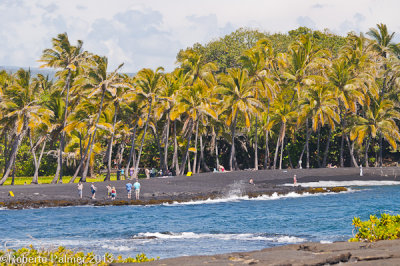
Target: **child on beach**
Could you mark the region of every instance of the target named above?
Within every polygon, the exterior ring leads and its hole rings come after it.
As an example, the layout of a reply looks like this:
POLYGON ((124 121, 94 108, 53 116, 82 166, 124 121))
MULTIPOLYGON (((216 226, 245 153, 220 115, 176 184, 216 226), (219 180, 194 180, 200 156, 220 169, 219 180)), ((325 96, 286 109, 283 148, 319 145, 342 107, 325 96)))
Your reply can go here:
POLYGON ((139 200, 140 188, 141 186, 139 182, 138 181, 137 179, 136 181, 133 186, 134 186, 135 192, 136 201, 137 200, 139 200))
POLYGON ((79 197, 82 198, 83 194, 83 185, 80 181, 77 186, 78 190, 79 197))
POLYGON ((145 170, 146 178, 149 179, 150 177, 150 170, 147 168, 145 168, 145 170))
POLYGON ((92 199, 95 199, 96 187, 95 188, 94 183, 92 183, 91 186, 92 199))
POLYGON ((116 196, 116 191, 115 187, 112 187, 111 194, 111 199, 114 200, 115 200, 116 196))
POLYGON ((129 181, 126 185, 126 189, 128 194, 128 199, 131 199, 131 195, 132 185, 129 181))

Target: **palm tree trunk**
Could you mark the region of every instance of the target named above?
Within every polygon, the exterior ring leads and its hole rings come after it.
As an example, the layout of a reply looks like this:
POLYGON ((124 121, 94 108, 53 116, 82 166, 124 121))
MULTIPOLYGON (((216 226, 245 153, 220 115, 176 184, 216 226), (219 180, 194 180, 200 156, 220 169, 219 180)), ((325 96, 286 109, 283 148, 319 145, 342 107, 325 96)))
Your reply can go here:
POLYGON ((133 178, 137 178, 139 170, 138 167, 139 169, 140 160, 142 152, 144 142, 148 126, 150 119, 151 112, 152 106, 152 101, 150 98, 149 103, 149 109, 145 126, 143 134, 141 141, 141 144, 139 150, 138 157, 136 161, 136 165, 135 165, 133 178))
POLYGON ((197 148, 198 132, 199 123, 199 119, 198 117, 196 124, 195 142, 194 146, 195 150, 194 155, 193 168, 192 166, 193 172, 194 173, 196 173, 197 159, 197 148))
POLYGON ((39 157, 37 161, 37 163, 35 163, 35 169, 34 176, 32 182, 34 184, 38 184, 38 174, 42 158, 42 156, 43 156, 46 144, 46 140, 45 139, 39 156, 39 157))
POLYGON ((365 163, 365 167, 369 167, 368 158, 368 152, 371 139, 370 135, 367 140, 367 142, 365 148, 365 153, 364 157, 365 163))
POLYGON ((219 165, 219 160, 218 145, 218 138, 216 135, 215 142, 215 148, 216 164, 216 168, 217 166, 216 170, 218 171, 220 163, 219 165))
POLYGON ((202 169, 206 172, 210 172, 210 170, 205 161, 204 154, 204 147, 203 142, 202 135, 200 135, 200 160, 202 167, 202 169))
POLYGON ((283 130, 281 144, 281 148, 280 161, 279 168, 281 171, 282 167, 282 162, 283 154, 285 139, 286 124, 283 125, 285 125, 283 130))
POLYGON ((282 132, 284 124, 282 122, 281 126, 280 131, 279 137, 278 135, 277 142, 275 152, 273 165, 273 169, 276 169, 277 161, 278 157, 278 153, 280 145, 281 135, 282 137, 282 132))
POLYGON ((5 181, 6 181, 10 174, 13 166, 15 162, 17 153, 20 145, 27 132, 25 128, 19 135, 17 135, 12 146, 10 157, 9 161, 8 159, 8 163, 5 167, 5 171, 1 180, 0 181, 0 185, 3 185, 5 181))
MULTIPOLYGON (((189 124, 190 122, 188 135, 187 139, 187 143, 183 159, 181 164, 180 169, 179 175, 183 175, 185 170, 185 165, 188 157, 190 144, 191 139, 192 135, 193 127, 193 121, 190 117, 189 124)), ((190 163, 189 166, 190 168, 190 163)))
POLYGON ((344 132, 342 132, 341 140, 340 153, 340 167, 344 167, 344 141, 345 139, 344 132))
POLYGON ((102 93, 102 95, 99 110, 96 121, 95 126, 95 127, 91 140, 90 140, 88 145, 90 148, 89 147, 89 152, 87 158, 87 162, 86 162, 84 170, 82 174, 81 180, 82 182, 86 182, 86 178, 88 170, 90 164, 90 160, 92 152, 95 139, 97 130, 97 125, 99 121, 101 114, 103 106, 104 99, 105 93, 105 88, 103 88, 102 93))
POLYGON ((167 117, 166 134, 164 146, 164 171, 168 170, 168 147, 169 133, 170 121, 169 112, 168 110, 167 117))
POLYGON ((63 153, 65 142, 65 133, 64 129, 66 125, 68 113, 69 99, 70 89, 70 85, 71 71, 69 68, 66 80, 66 96, 64 112, 63 126, 62 127, 60 140, 59 155, 58 162, 60 167, 59 168, 59 183, 62 183, 63 171, 63 153))
MULTIPOLYGON (((124 176, 125 174, 125 179, 127 179, 129 175, 130 164, 133 157, 134 150, 135 144, 136 126, 136 122, 133 129, 133 131, 131 145, 131 147, 127 164, 125 169, 124 176)), ((133 164, 131 165, 134 165, 134 161, 133 164)))
POLYGON ((308 125, 308 117, 306 120, 306 150, 307 154, 306 159, 306 168, 309 169, 310 167, 310 158, 309 143, 310 131, 308 125))
POLYGON ((176 120, 174 120, 174 153, 173 158, 172 167, 175 167, 175 173, 179 174, 180 172, 178 156, 178 146, 177 142, 176 127, 176 120))
POLYGON ((255 155, 254 162, 254 169, 257 170, 258 170, 258 117, 256 117, 255 126, 255 152, 254 157, 255 155))
POLYGON ((379 153, 379 166, 382 167, 383 165, 383 143, 382 139, 383 141, 382 133, 380 133, 379 140, 379 148, 380 146, 379 153))
POLYGON ((347 135, 348 134, 345 134, 345 138, 348 145, 350 155, 352 164, 353 167, 357 167, 358 168, 357 160, 355 159, 354 154, 354 141, 352 144, 350 141, 347 135))
POLYGON ((13 167, 12 178, 11 185, 13 186, 15 183, 16 167, 15 162, 14 160, 13 167))
POLYGON ((269 152, 270 154, 269 149, 269 132, 267 129, 265 132, 266 143, 265 146, 265 154, 264 165, 264 169, 267 169, 269 166, 269 152))
MULTIPOLYGON (((90 146, 92 135, 89 135, 88 145, 86 147, 84 153, 81 157, 80 162, 72 178, 69 182, 70 183, 74 183, 75 180, 83 166, 86 160, 86 157, 90 146)), ((83 174, 82 175, 83 177, 83 174)))
MULTIPOLYGON (((107 169, 107 173, 105 178, 104 181, 108 181, 110 180, 111 170, 112 154, 114 135, 115 137, 115 126, 119 107, 117 101, 115 104, 115 111, 113 121, 112 131, 113 130, 110 140, 109 147, 108 162, 107 169)), ((117 167, 117 171, 119 171, 119 170, 118 163, 117 167)))
POLYGON ((230 167, 230 171, 233 171, 234 169, 234 164, 233 166, 234 161, 235 151, 235 132, 237 116, 237 112, 236 112, 232 126, 231 132, 232 130, 231 136, 232 142, 231 146, 230 161, 229 160, 230 167))
POLYGON ((329 151, 329 147, 331 139, 332 134, 332 130, 333 129, 329 128, 329 132, 324 153, 322 167, 324 167, 325 168, 327 164, 327 159, 329 151))
POLYGON ((321 168, 320 155, 320 137, 321 133, 320 135, 321 131, 320 133, 321 129, 319 124, 318 126, 318 130, 317 128, 318 133, 317 142, 317 156, 316 156, 318 167, 321 168))

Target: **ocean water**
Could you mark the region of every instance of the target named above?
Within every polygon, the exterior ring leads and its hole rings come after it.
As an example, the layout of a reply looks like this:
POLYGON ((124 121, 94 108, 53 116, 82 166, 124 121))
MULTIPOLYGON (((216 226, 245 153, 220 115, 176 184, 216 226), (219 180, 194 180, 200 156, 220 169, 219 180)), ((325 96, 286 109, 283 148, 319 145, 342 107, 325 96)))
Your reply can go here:
POLYGON ((368 186, 368 184, 348 184, 350 191, 336 194, 332 193, 308 195, 299 195, 294 193, 284 196, 275 195, 249 199, 234 193, 222 199, 178 204, 169 204, 153 206, 118 206, 96 207, 91 206, 18 210, 0 210, 0 249, 9 248, 16 248, 32 244, 37 248, 49 248, 61 245, 77 250, 94 251, 98 256, 108 252, 126 257, 143 252, 148 256, 164 258, 188 255, 213 254, 254 250, 281 245, 311 241, 326 243, 337 241, 344 241, 352 237, 352 217, 358 216, 365 220, 372 214, 388 213, 395 214, 400 213, 400 186, 392 183, 381 186, 368 186))

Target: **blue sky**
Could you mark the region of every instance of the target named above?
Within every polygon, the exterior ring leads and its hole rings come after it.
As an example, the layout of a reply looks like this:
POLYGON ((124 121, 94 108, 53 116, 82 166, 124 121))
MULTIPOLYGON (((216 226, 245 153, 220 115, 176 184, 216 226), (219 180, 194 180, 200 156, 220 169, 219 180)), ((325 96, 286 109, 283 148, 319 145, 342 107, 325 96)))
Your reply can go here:
POLYGON ((397 14, 400 9, 400 1, 396 0, 274 0, 148 0, 141 1, 131 0, 5 0, 0 0, 0 65, 32 67, 40 66, 39 59, 43 49, 51 47, 51 39, 59 33, 67 32, 73 44, 79 39, 84 40, 84 49, 97 54, 108 56, 111 68, 125 62, 123 72, 135 72, 144 67, 156 68, 163 65, 168 72, 175 67, 175 57, 178 51, 197 42, 204 43, 229 33, 241 27, 248 27, 272 33, 283 32, 302 26, 320 30, 327 28, 337 34, 346 35, 348 31, 365 32, 378 23, 386 23, 391 32, 399 32, 396 41, 400 42, 400 21, 397 14))

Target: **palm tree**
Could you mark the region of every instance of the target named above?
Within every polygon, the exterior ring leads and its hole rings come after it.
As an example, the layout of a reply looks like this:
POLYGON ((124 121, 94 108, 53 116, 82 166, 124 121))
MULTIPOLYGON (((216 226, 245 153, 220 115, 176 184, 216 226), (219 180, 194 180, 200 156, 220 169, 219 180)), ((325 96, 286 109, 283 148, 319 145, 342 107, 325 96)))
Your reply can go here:
POLYGON ((36 82, 32 82, 30 71, 26 71, 21 68, 14 76, 13 83, 4 95, 0 104, 2 110, 5 114, 0 123, 7 123, 11 121, 14 126, 13 130, 14 138, 8 161, 7 162, 3 176, 0 182, 2 186, 9 176, 12 168, 15 162, 17 152, 22 141, 27 134, 29 128, 42 123, 46 123, 45 119, 51 116, 52 112, 38 104, 37 98, 40 93, 40 85, 36 82))
POLYGON ((298 121, 299 124, 307 118, 311 119, 312 129, 314 132, 318 132, 317 149, 317 162, 320 167, 320 163, 321 165, 319 153, 320 137, 320 130, 325 124, 329 124, 329 135, 326 143, 326 147, 322 163, 322 167, 326 166, 327 155, 329 148, 330 141, 332 132, 335 127, 335 123, 338 123, 340 119, 337 110, 337 96, 328 86, 320 85, 318 86, 313 86, 308 89, 304 91, 303 97, 300 101, 299 105, 302 111, 298 121))
POLYGON ((259 109, 263 107, 261 103, 254 94, 253 82, 249 77, 247 70, 235 69, 229 69, 227 75, 222 75, 220 81, 221 86, 219 88, 217 92, 223 96, 224 103, 224 107, 228 115, 226 123, 231 127, 231 142, 232 140, 230 158, 230 170, 232 171, 234 167, 235 145, 234 147, 235 136, 238 114, 241 113, 245 119, 245 124, 248 129, 250 126, 250 119, 251 115, 259 115, 259 109))
MULTIPOLYGON (((382 87, 379 94, 380 98, 385 99, 384 95, 387 91, 388 87, 387 81, 391 79, 390 78, 388 68, 388 59, 393 55, 398 58, 400 55, 400 48, 397 44, 393 43, 393 39, 395 33, 389 34, 386 24, 377 24, 377 29, 371 28, 366 34, 370 36, 376 41, 372 46, 374 50, 378 53, 382 61, 383 71, 383 76, 382 87)), ((379 165, 382 166, 383 162, 382 149, 383 151, 382 142, 383 137, 381 134, 379 137, 379 144, 380 148, 379 157, 379 165)))
MULTIPOLYGON (((254 90, 254 94, 258 100, 262 95, 267 101, 268 106, 276 94, 276 83, 272 79, 267 76, 267 73, 271 73, 273 69, 274 65, 274 53, 270 43, 267 39, 263 39, 257 42, 257 46, 244 52, 244 53, 239 59, 242 63, 244 68, 246 68, 249 72, 249 76, 252 77, 255 83, 254 90)), ((258 115, 255 118, 255 153, 254 157, 255 161, 254 165, 256 170, 258 170, 258 115)), ((268 145, 266 142, 266 146, 268 145)))
MULTIPOLYGON (((206 95, 209 88, 204 81, 198 81, 192 86, 188 86, 182 91, 178 94, 177 99, 177 103, 171 111, 171 120, 175 120, 180 116, 184 121, 183 131, 186 132, 186 146, 180 169, 179 175, 183 175, 185 169, 185 165, 188 157, 193 130, 195 124, 198 125, 198 121, 206 116, 215 117, 217 116, 211 105, 206 95)), ((195 151, 196 147, 190 150, 195 151)), ((196 130, 196 136, 199 131, 196 130)))
POLYGON ((279 147, 281 149, 279 169, 282 169, 282 162, 284 145, 286 132, 289 123, 291 123, 297 113, 292 104, 288 103, 288 97, 284 93, 280 93, 275 99, 271 109, 271 120, 267 126, 272 128, 272 125, 280 125, 279 133, 277 137, 277 142, 275 152, 273 165, 273 169, 276 169, 277 161, 278 157, 279 147))
POLYGON ((145 124, 138 155, 134 169, 134 178, 138 176, 140 160, 141 157, 144 141, 149 123, 152 110, 152 105, 158 101, 158 93, 162 86, 164 74, 163 73, 164 70, 161 66, 154 71, 151 69, 146 68, 139 71, 136 77, 136 100, 143 103, 146 107, 147 111, 147 118, 145 124))
POLYGON ((40 67, 47 67, 61 69, 61 70, 57 72, 57 76, 63 80, 65 96, 65 106, 63 122, 62 124, 58 158, 59 178, 60 182, 62 182, 63 169, 62 168, 64 143, 65 139, 65 133, 64 129, 67 120, 69 103, 71 78, 72 72, 76 71, 79 65, 88 54, 82 52, 82 48, 83 42, 79 39, 76 46, 72 46, 69 41, 67 33, 62 33, 57 36, 57 38, 53 38, 52 41, 53 48, 44 50, 40 61, 45 63, 40 67))
POLYGON ((91 158, 97 130, 99 121, 103 110, 106 93, 108 98, 115 97, 118 87, 125 85, 121 83, 120 77, 117 73, 123 64, 119 65, 113 72, 107 74, 108 64, 108 59, 105 57, 94 56, 93 59, 96 64, 96 68, 90 68, 86 74, 77 82, 80 86, 90 92, 88 98, 100 95, 100 103, 98 109, 97 117, 95 121, 90 129, 89 133, 91 134, 89 145, 89 149, 88 156, 84 155, 78 168, 83 165, 83 161, 87 158, 87 160, 82 176, 81 181, 86 183, 86 178, 91 158))
POLYGON ((368 152, 371 139, 376 137, 381 134, 389 143, 391 147, 395 150, 397 149, 397 142, 400 138, 399 128, 398 127, 395 120, 400 120, 400 113, 395 108, 395 104, 390 100, 372 99, 371 102, 365 106, 365 117, 357 116, 353 116, 354 126, 351 128, 350 137, 353 141, 355 138, 360 146, 366 137, 365 150, 365 166, 368 167, 368 152))

